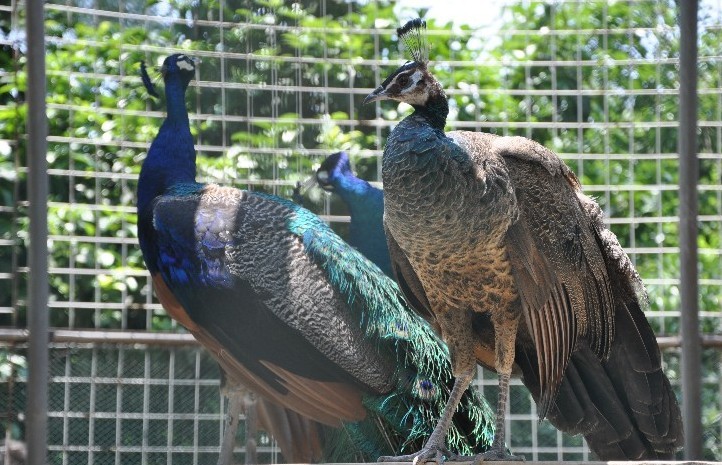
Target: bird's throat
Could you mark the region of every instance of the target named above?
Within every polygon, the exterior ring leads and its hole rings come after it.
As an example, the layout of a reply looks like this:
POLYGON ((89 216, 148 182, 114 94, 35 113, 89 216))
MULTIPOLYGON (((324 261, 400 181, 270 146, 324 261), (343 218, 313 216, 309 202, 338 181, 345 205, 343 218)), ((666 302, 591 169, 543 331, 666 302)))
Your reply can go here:
POLYGON ((427 119, 430 125, 436 129, 443 130, 446 124, 446 120, 449 112, 449 108, 448 101, 445 95, 431 94, 425 105, 421 106, 414 106, 416 113, 427 119))

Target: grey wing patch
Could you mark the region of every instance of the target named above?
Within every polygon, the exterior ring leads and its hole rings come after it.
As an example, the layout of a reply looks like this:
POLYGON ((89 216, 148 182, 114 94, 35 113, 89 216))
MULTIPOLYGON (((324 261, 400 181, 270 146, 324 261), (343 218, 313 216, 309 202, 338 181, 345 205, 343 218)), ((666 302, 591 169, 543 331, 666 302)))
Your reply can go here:
POLYGON ((380 392, 388 390, 392 385, 388 375, 394 371, 382 357, 374 357, 378 353, 367 339, 359 323, 352 317, 350 304, 329 285, 322 270, 308 260, 299 241, 287 254, 293 256, 284 272, 289 278, 282 288, 276 289, 269 307, 273 306, 285 322, 298 331, 323 354, 362 383, 380 392))
POLYGON ((446 134, 448 138, 453 140, 459 147, 467 153, 478 158, 486 158, 491 154, 495 141, 500 138, 495 135, 481 132, 461 131, 451 131, 446 134))

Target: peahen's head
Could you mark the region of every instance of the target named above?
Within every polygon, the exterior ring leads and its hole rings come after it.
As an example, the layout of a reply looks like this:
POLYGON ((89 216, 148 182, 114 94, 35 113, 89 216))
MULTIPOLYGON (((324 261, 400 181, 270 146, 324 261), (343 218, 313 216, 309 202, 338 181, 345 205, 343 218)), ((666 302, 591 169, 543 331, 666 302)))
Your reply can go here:
POLYGON ((427 63, 412 61, 405 64, 396 70, 376 89, 365 98, 364 104, 381 100, 394 100, 406 103, 415 107, 424 107, 429 101, 439 97, 446 97, 440 84, 428 70, 427 63))
POLYGON ((346 178, 355 177, 351 168, 350 161, 347 153, 342 151, 331 155, 326 158, 316 172, 316 180, 321 188, 329 192, 334 191, 338 186, 340 181, 346 178))
POLYGON ((442 128, 448 112, 448 101, 441 85, 431 73, 428 68, 428 48, 424 33, 427 23, 419 19, 414 19, 397 29, 398 36, 410 54, 412 59, 393 72, 382 84, 365 98, 364 104, 381 100, 394 100, 406 103, 419 110, 426 110, 431 113, 432 119, 441 123, 442 128))

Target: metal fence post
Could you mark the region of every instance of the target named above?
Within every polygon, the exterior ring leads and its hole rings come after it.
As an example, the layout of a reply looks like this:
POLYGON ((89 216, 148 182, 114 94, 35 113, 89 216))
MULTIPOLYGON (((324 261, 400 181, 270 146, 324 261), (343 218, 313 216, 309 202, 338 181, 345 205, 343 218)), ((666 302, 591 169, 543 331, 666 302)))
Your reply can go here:
POLYGON ((26 415, 28 458, 28 465, 44 465, 47 461, 48 352, 48 254, 47 245, 48 233, 47 200, 49 189, 47 171, 47 137, 45 51, 44 28, 44 0, 27 0, 26 9, 27 55, 28 86, 27 93, 28 110, 27 127, 28 141, 27 148, 29 213, 30 227, 28 307, 28 320, 30 335, 28 354, 28 381, 26 415))
POLYGON ((686 0, 679 3, 680 15, 680 62, 679 135, 678 139, 680 208, 680 262, 681 325, 682 345, 681 360, 683 420, 685 433, 684 456, 687 460, 701 459, 702 452, 701 397, 701 341, 699 324, 698 263, 697 238, 698 195, 697 191, 699 174, 697 154, 697 22, 698 0, 686 0))

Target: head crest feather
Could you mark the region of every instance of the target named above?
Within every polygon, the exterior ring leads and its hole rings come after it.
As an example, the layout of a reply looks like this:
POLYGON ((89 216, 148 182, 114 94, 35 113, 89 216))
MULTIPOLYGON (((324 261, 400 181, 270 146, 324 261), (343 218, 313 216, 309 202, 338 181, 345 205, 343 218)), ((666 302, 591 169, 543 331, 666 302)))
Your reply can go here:
POLYGON ((397 34, 403 46, 410 54, 413 61, 423 64, 429 63, 429 51, 425 33, 426 29, 426 22, 420 18, 416 18, 407 22, 405 25, 397 29, 397 34))
POLYGON ((141 78, 144 85, 149 95, 156 98, 160 98, 151 79, 148 74, 146 66, 144 61, 140 61, 140 68, 141 78))

